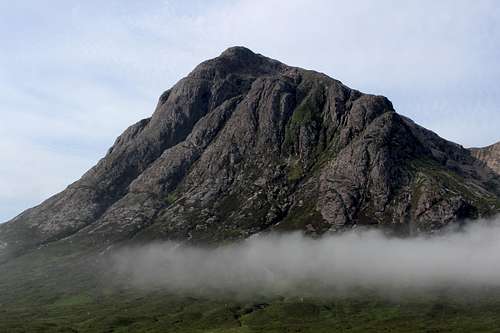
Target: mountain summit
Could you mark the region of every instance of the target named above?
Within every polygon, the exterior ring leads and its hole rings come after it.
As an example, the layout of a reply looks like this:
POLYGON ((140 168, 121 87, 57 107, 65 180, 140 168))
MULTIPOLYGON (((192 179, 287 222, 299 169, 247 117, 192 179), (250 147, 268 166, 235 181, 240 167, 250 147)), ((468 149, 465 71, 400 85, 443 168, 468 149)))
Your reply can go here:
POLYGON ((405 234, 435 229, 452 222, 494 214, 500 210, 500 177, 467 149, 445 140, 397 113, 388 98, 361 93, 321 73, 290 66, 255 53, 243 47, 231 47, 216 58, 201 63, 187 76, 161 95, 153 115, 129 127, 116 141, 102 160, 67 189, 0 226, 0 261, 41 245, 62 240, 106 244, 126 240, 176 239, 194 242, 217 242, 245 237, 262 231, 299 229, 315 234, 361 225, 381 225, 405 234))

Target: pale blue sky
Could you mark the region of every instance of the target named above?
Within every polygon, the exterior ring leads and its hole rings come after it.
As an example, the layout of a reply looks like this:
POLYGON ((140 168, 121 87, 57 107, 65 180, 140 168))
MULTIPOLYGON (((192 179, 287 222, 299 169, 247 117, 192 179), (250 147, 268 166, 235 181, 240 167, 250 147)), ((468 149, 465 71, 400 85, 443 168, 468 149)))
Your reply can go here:
POLYGON ((75 180, 102 157, 118 135, 129 125, 151 114, 158 96, 192 69, 197 63, 217 55, 229 46, 241 45, 289 64, 321 71, 342 81, 353 88, 390 97, 397 111, 446 138, 466 146, 483 146, 500 140, 500 2, 492 0, 374 1, 241 0, 237 1, 14 1, 0 0, 0 195, 0 221, 4 221, 62 189, 75 180))

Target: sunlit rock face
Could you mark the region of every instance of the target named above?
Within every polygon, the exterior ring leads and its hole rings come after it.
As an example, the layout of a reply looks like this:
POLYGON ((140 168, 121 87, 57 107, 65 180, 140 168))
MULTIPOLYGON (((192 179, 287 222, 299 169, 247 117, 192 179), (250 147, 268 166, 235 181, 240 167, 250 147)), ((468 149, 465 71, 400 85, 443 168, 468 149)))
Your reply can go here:
POLYGON ((483 148, 472 148, 470 149, 474 157, 482 161, 492 170, 500 175, 500 142, 483 148))
POLYGON ((102 160, 67 189, 0 226, 0 261, 29 249, 62 239, 77 243, 109 244, 123 240, 173 239, 194 242, 216 242, 244 238, 256 233, 272 230, 301 230, 313 234, 338 231, 357 225, 382 226, 401 234, 432 231, 450 223, 490 215, 499 211, 500 179, 491 169, 498 169, 498 160, 482 158, 486 152, 471 151, 445 140, 397 113, 388 98, 360 93, 321 73, 288 66, 241 47, 232 47, 218 57, 204 62, 162 95, 152 116, 129 127, 116 141, 102 160))

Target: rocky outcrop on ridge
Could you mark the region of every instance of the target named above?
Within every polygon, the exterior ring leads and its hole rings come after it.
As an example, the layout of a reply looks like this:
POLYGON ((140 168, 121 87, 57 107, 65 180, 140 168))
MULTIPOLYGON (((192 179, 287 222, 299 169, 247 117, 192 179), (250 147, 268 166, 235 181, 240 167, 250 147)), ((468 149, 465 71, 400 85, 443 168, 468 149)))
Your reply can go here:
POLYGON ((471 148, 472 155, 478 159, 484 162, 490 169, 499 174, 500 174, 500 142, 483 148, 471 148))

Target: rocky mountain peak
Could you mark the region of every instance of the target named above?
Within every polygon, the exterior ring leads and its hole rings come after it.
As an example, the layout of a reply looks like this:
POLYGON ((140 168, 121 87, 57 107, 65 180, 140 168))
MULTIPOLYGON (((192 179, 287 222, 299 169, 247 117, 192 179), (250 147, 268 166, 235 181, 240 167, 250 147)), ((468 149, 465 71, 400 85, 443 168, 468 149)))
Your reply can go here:
POLYGON ((242 46, 234 46, 228 48, 224 51, 221 53, 220 58, 229 58, 250 59, 254 58, 263 57, 254 53, 254 52, 247 48, 242 46))
POLYGON ((397 113, 388 98, 358 92, 321 73, 289 66, 241 47, 232 47, 218 57, 201 63, 186 77, 162 94, 151 118, 142 120, 125 130, 101 161, 67 189, 0 226, 0 261, 41 245, 60 241, 101 246, 121 241, 148 241, 154 239, 174 239, 192 242, 216 242, 244 238, 256 233, 285 230, 302 230, 311 234, 333 232, 360 225, 385 227, 401 234, 432 231, 449 223, 494 214, 500 210, 500 178, 467 150, 438 136, 397 113))
POLYGON ((229 75, 245 75, 250 76, 254 75, 275 74, 285 69, 287 67, 278 61, 271 59, 255 53, 244 47, 237 46, 226 49, 220 56, 206 61, 197 66, 189 75, 188 77, 210 79, 223 79, 229 75))

